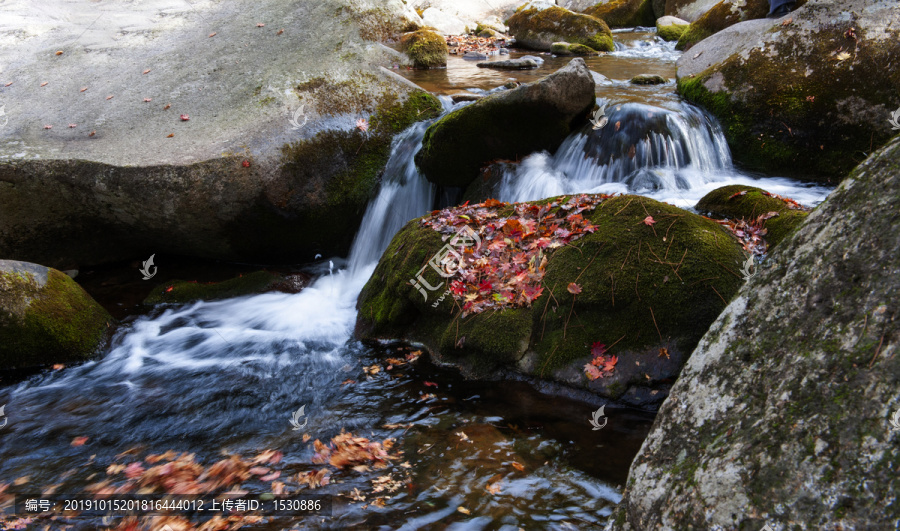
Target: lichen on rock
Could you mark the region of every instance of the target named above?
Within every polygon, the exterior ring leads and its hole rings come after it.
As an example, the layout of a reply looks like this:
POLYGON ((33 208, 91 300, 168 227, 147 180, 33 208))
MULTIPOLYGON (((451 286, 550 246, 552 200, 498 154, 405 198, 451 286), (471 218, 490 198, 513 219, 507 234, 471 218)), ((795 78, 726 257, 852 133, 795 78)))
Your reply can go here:
POLYGON ((857 167, 809 217, 801 228, 775 250, 758 275, 751 279, 703 337, 671 391, 630 470, 626 493, 615 511, 609 529, 758 529, 767 524, 774 528, 807 529, 893 529, 900 518, 900 506, 897 502, 900 432, 892 429, 891 420, 900 406, 897 389, 900 360, 896 330, 900 236, 896 214, 900 193, 900 138, 896 138, 857 167))

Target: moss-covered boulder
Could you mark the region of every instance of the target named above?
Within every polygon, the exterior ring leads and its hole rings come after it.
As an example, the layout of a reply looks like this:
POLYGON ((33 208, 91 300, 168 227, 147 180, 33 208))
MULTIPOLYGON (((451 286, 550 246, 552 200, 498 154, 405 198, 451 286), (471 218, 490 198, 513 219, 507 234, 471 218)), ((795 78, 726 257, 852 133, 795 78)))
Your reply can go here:
POLYGON ((526 6, 513 14, 506 22, 509 27, 509 32, 516 38, 516 45, 534 50, 549 51, 554 42, 567 42, 581 44, 597 51, 614 51, 614 46, 611 31, 604 21, 588 15, 573 12, 557 6, 541 9, 526 6))
POLYGON ((0 369, 30 368, 87 359, 102 348, 114 324, 113 318, 72 279, 60 271, 31 263, 6 260, 0 260, 0 369))
POLYGON ((216 300, 263 293, 273 291, 296 293, 303 289, 309 282, 309 277, 302 274, 283 275, 266 271, 258 271, 220 282, 200 283, 193 281, 175 280, 163 283, 155 287, 142 303, 146 305, 169 304, 178 304, 201 300, 216 300))
POLYGON ((430 181, 445 186, 464 187, 478 175, 480 168, 495 159, 517 159, 539 150, 554 150, 571 131, 574 120, 585 120, 586 113, 595 101, 593 78, 582 58, 575 58, 565 67, 537 81, 491 95, 447 115, 430 126, 424 136, 422 149, 417 153, 415 160, 419 168, 430 181))
POLYGON ((900 137, 859 165, 809 217, 805 224, 776 250, 703 337, 661 409, 629 473, 626 491, 612 518, 613 531, 653 529, 753 529, 894 529, 900 516, 897 493, 900 488, 900 432, 894 429, 900 404, 900 334, 896 334, 900 288, 900 224, 896 213, 900 196, 900 137))
POLYGON ((678 90, 683 97, 710 110, 720 120, 735 161, 750 169, 806 178, 822 182, 837 182, 871 150, 885 143, 894 133, 888 120, 892 110, 900 107, 900 68, 893 66, 900 53, 900 9, 888 4, 875 4, 862 0, 850 0, 842 3, 810 2, 797 9, 788 20, 778 21, 767 19, 751 20, 731 26, 698 43, 678 60, 678 90), (837 21, 852 18, 852 25, 837 21))
POLYGON ((657 19, 656 21, 657 35, 664 40, 669 41, 676 41, 681 37, 685 30, 689 27, 690 23, 676 17, 670 16, 665 16, 657 19))
POLYGON ((745 185, 729 185, 714 190, 705 195, 696 205, 697 211, 717 219, 743 220, 750 221, 758 220, 759 227, 766 229, 765 239, 770 250, 800 226, 809 214, 808 210, 789 198, 783 198, 759 188, 745 185), (778 213, 774 216, 768 217, 771 212, 778 213))
POLYGON ((556 42, 551 45, 550 53, 563 56, 590 56, 597 55, 600 53, 593 49, 585 45, 574 43, 560 42, 556 42))
POLYGON ((743 282, 738 271, 745 258, 738 242, 714 221, 663 203, 637 196, 562 196, 528 205, 491 202, 446 210, 410 223, 395 236, 359 298, 356 336, 362 339, 402 339, 424 343, 438 361, 460 367, 468 376, 483 377, 505 369, 556 381, 628 403, 645 405, 660 401, 693 347, 743 282), (468 267, 445 279, 426 265, 441 250, 447 237, 430 226, 438 219, 468 224, 481 234, 482 244, 465 260, 491 272, 502 271, 513 279, 504 284, 485 283, 468 267), (606 376, 590 379, 584 365, 592 363, 592 348, 615 366, 606 376), (594 227, 579 238, 561 245, 574 229, 565 223, 582 218, 594 227), (571 206, 587 197, 596 202, 595 206, 581 210, 571 206), (518 219, 537 208, 536 222, 521 221, 522 235, 518 219), (512 246, 528 247, 527 253, 509 252, 512 246), (475 314, 472 305, 488 305, 475 314), (540 290, 527 283, 539 282, 540 290))
POLYGON ((422 29, 417 31, 405 34, 401 38, 400 42, 401 48, 408 56, 415 68, 423 68, 423 69, 446 66, 449 53, 445 38, 432 31, 426 29, 422 29))
POLYGON ((652 26, 657 18, 653 12, 653 0, 604 0, 583 12, 602 20, 611 27, 622 28, 620 27, 652 26))
MULTIPOLYGON (((687 50, 695 44, 709 36, 737 23, 747 20, 766 18, 769 8, 769 0, 722 0, 696 20, 681 34, 676 45, 676 49, 687 50)), ((806 0, 799 0, 802 5, 806 0)))

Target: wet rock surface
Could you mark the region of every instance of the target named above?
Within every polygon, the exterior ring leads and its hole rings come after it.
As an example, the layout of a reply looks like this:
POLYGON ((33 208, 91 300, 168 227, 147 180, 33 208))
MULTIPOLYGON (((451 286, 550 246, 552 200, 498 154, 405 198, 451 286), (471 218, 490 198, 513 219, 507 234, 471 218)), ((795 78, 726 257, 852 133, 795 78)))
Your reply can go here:
POLYGON ((897 389, 900 361, 896 331, 900 235, 895 206, 900 197, 900 140, 894 140, 855 169, 794 235, 773 252, 770 263, 744 287, 701 340, 672 389, 630 471, 627 490, 608 529, 619 530, 706 528, 733 529, 771 527, 806 529, 889 529, 900 519, 900 508, 896 503, 899 433, 890 422, 900 406, 897 389))

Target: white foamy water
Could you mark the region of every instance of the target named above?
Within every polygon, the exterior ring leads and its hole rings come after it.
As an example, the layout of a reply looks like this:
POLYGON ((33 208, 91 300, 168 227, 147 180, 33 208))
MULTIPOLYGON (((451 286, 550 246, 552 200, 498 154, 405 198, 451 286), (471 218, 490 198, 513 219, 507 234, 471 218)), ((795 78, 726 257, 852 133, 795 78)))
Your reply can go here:
POLYGON ((624 42, 615 42, 615 50, 608 55, 624 58, 651 59, 655 59, 666 62, 674 62, 681 56, 681 52, 675 50, 675 42, 669 42, 657 37, 651 35, 646 38, 624 42))

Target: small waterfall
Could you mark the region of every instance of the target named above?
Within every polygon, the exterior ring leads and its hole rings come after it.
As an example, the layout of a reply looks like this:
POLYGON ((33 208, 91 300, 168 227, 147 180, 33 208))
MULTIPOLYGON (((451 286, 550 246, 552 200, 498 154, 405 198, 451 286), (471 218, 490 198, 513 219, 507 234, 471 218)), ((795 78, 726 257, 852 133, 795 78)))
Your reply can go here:
POLYGON ((609 54, 611 56, 625 58, 648 59, 655 59, 670 62, 674 62, 681 56, 681 52, 675 50, 675 41, 667 42, 660 38, 652 35, 644 38, 627 41, 614 41, 614 51, 609 54))
POLYGON ((739 172, 733 166, 728 146, 718 123, 707 113, 691 105, 681 104, 678 112, 642 104, 626 103, 607 107, 608 124, 598 131, 587 126, 567 138, 553 156, 543 152, 528 156, 519 165, 508 167, 504 172, 499 191, 500 200, 512 202, 543 199, 557 195, 577 193, 638 193, 685 208, 692 208, 702 196, 713 188, 729 184, 742 183, 760 185, 777 193, 785 192, 803 202, 814 204, 824 198, 828 190, 821 187, 808 187, 787 179, 767 178, 764 184, 755 182, 753 177, 739 172))
POLYGON ((423 215, 430 210, 434 192, 433 185, 419 175, 414 162, 414 156, 421 147, 423 137, 429 123, 421 122, 414 125, 399 135, 395 140, 391 155, 385 169, 383 181, 378 196, 369 204, 351 249, 349 264, 350 275, 354 274, 370 263, 377 262, 395 234, 410 220, 423 215))

